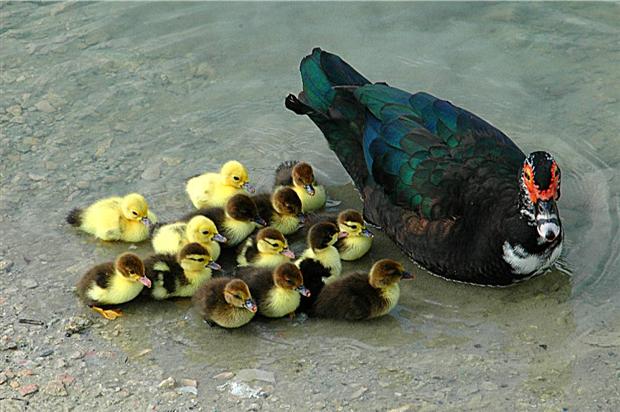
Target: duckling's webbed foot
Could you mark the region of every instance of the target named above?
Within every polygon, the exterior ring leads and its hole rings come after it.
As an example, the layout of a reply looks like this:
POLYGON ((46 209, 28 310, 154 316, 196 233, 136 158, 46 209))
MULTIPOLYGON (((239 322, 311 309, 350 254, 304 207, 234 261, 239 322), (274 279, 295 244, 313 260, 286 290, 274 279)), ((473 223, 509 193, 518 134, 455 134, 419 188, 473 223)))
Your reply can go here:
POLYGON ((110 309, 106 310, 96 306, 91 306, 91 310, 92 309, 100 314, 100 315, 109 320, 114 320, 117 318, 122 316, 122 311, 119 309, 110 309))

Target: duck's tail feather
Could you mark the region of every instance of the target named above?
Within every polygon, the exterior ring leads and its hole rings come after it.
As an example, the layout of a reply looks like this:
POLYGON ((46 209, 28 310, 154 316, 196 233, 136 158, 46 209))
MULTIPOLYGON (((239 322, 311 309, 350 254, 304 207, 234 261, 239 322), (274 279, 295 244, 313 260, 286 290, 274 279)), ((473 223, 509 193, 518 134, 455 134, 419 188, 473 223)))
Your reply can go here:
POLYGON ((73 226, 77 227, 81 226, 82 220, 82 209, 78 208, 75 208, 70 211, 66 217, 66 222, 73 226))
POLYGON ((307 115, 321 130, 325 136, 331 149, 335 152, 359 189, 363 186, 368 174, 362 147, 362 137, 365 118, 365 108, 358 102, 353 93, 357 88, 371 83, 338 56, 315 48, 311 54, 303 59, 300 66, 303 84, 303 90, 298 96, 290 95, 285 99, 285 106, 296 114, 307 115))

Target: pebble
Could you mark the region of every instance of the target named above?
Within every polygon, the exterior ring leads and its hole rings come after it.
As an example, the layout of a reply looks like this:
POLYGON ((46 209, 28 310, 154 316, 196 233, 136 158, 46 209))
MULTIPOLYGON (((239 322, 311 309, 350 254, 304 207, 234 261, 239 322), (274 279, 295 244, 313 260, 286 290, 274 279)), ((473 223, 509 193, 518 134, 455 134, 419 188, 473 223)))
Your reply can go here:
POLYGON ((7 259, 3 259, 1 260, 0 261, 0 272, 9 272, 11 268, 12 268, 14 263, 11 260, 7 259))
POLYGON ((182 379, 181 378, 180 383, 182 386, 197 387, 197 381, 192 379, 182 379))
POLYGON ((53 354, 54 352, 54 350, 52 349, 48 349, 46 350, 45 350, 38 355, 40 357, 47 357, 53 354))
POLYGON ((257 369, 242 369, 237 373, 236 378, 242 381, 250 381, 257 380, 264 381, 272 383, 275 383, 275 377, 273 373, 268 371, 257 369))
POLYGON ((6 109, 7 112, 14 116, 20 116, 22 113, 22 107, 19 105, 13 105, 6 109))
POLYGON ((75 351, 69 355, 69 358, 75 360, 83 358, 84 356, 83 352, 79 351, 75 351))
POLYGON ((21 283, 24 288, 31 289, 37 288, 39 284, 35 280, 30 278, 23 279, 21 283))
POLYGON ((349 399, 354 399, 358 398, 368 391, 368 388, 366 387, 360 387, 359 389, 352 393, 349 397, 349 399))
POLYGON ((394 408, 387 411, 389 412, 406 412, 414 409, 414 405, 410 404, 406 404, 408 405, 404 405, 397 408, 394 408))
POLYGON ((182 386, 184 387, 180 387, 175 390, 179 393, 190 394, 197 395, 198 393, 197 389, 196 387, 188 386, 182 386))
POLYGON ((174 378, 172 377, 168 377, 160 382, 158 385, 159 388, 172 388, 175 386, 176 382, 174 378))
POLYGON ((229 379, 235 376, 236 375, 232 372, 223 372, 213 376, 213 379, 222 380, 229 379))
POLYGON ((145 171, 141 174, 142 179, 150 181, 158 179, 160 176, 161 170, 160 163, 153 163, 146 167, 145 171))
POLYGON ((29 384, 19 388, 19 392, 21 396, 26 396, 34 393, 38 391, 39 387, 35 384, 29 384))
POLYGON ((39 175, 33 173, 29 173, 28 176, 31 180, 36 181, 41 181, 45 180, 45 176, 39 175))
POLYGON ((46 113, 50 113, 55 112, 56 109, 46 100, 42 100, 40 101, 34 105, 36 109, 42 112, 46 113))
POLYGON ((48 395, 52 396, 61 397, 68 396, 64 383, 61 381, 54 380, 49 382, 43 387, 42 392, 48 395))

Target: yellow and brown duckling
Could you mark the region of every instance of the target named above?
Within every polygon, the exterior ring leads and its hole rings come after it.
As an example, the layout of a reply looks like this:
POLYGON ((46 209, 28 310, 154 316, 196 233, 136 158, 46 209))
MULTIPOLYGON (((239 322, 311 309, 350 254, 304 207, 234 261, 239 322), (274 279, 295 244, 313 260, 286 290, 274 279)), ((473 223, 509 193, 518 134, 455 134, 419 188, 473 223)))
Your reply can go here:
POLYGON ((211 326, 218 325, 225 328, 238 328, 250 322, 257 312, 257 306, 253 299, 247 284, 239 279, 233 279, 225 277, 213 279, 204 284, 196 293, 193 298, 194 306, 203 319, 211 326))
POLYGON ((313 315, 324 318, 351 320, 361 320, 375 318, 389 313, 398 303, 400 292, 399 283, 401 279, 410 279, 414 277, 403 268, 402 264, 390 259, 384 259, 375 263, 370 270, 370 274, 359 272, 347 275, 323 287, 314 304, 313 315))
POLYGON ((132 193, 122 197, 112 197, 103 199, 96 202, 84 209, 76 208, 70 211, 66 219, 68 223, 103 240, 111 241, 140 242, 148 238, 150 226, 158 221, 155 214, 150 211, 146 199, 138 193, 132 193))
POLYGON ((212 271, 221 269, 220 265, 215 262, 209 254, 207 249, 197 243, 189 243, 183 247, 177 255, 171 254, 158 254, 148 257, 144 262, 146 275, 152 283, 152 287, 146 292, 153 298, 159 300, 176 297, 191 297, 206 282, 212 278, 212 271))
POLYGON ((225 208, 216 207, 199 209, 185 216, 182 220, 188 220, 195 216, 201 215, 206 217, 213 221, 221 234, 226 237, 227 241, 223 246, 228 247, 236 246, 245 240, 257 227, 266 226, 265 220, 259 216, 257 207, 250 197, 244 194, 237 194, 230 198, 226 203, 225 208))
POLYGON ((335 245, 339 252, 341 259, 347 261, 357 260, 366 254, 370 249, 372 245, 374 235, 367 227, 360 212, 353 209, 350 209, 340 212, 337 218, 337 224, 341 232, 347 235, 340 238, 335 245))
POLYGON ((177 254, 185 244, 196 242, 205 247, 213 260, 218 260, 221 251, 219 243, 225 243, 228 239, 219 233, 215 223, 210 219, 201 215, 192 217, 188 222, 179 222, 163 225, 155 229, 152 239, 152 245, 155 252, 161 254, 177 254))
POLYGON ((297 231, 303 224, 302 204, 300 199, 296 192, 290 187, 280 187, 275 190, 273 194, 259 194, 252 197, 257 206, 260 216, 266 221, 269 226, 279 230, 282 234, 287 235, 291 234, 297 231))
POLYGON ((307 260, 313 260, 329 272, 329 277, 323 280, 327 283, 334 280, 341 275, 342 264, 338 250, 334 246, 340 238, 345 237, 346 233, 340 232, 338 228, 334 223, 328 222, 319 222, 311 227, 307 235, 307 248, 296 262, 297 266, 301 266, 302 263, 307 260))
POLYGON ((144 286, 151 288, 151 282, 145 275, 145 268, 141 259, 133 253, 123 253, 113 262, 100 264, 90 269, 77 283, 77 292, 82 301, 107 319, 112 320, 122 315, 121 310, 111 309, 103 309, 102 306, 118 305, 131 301, 140 294, 144 286))
POLYGON ((271 270, 267 269, 247 268, 239 272, 237 276, 248 284, 251 293, 257 303, 259 313, 265 317, 276 318, 294 314, 300 303, 300 295, 306 296, 310 296, 310 291, 304 286, 301 272, 293 263, 284 263, 271 270))
POLYGON ((289 161, 281 164, 276 170, 275 187, 284 186, 290 187, 296 192, 300 199, 302 204, 302 211, 305 213, 314 211, 322 208, 326 205, 327 197, 324 186, 317 184, 312 166, 305 162, 289 161))
POLYGON ((250 193, 254 193, 254 188, 249 182, 249 175, 245 166, 238 161, 232 160, 227 162, 223 165, 218 173, 206 173, 189 179, 186 186, 186 190, 195 208, 224 207, 227 201, 235 195, 246 191, 250 193))
POLYGON ((248 239, 241 249, 237 257, 237 262, 239 266, 249 266, 265 268, 274 268, 280 264, 290 262, 290 260, 296 258, 294 254, 289 248, 287 240, 281 232, 273 228, 268 227, 259 230, 255 236, 248 239))

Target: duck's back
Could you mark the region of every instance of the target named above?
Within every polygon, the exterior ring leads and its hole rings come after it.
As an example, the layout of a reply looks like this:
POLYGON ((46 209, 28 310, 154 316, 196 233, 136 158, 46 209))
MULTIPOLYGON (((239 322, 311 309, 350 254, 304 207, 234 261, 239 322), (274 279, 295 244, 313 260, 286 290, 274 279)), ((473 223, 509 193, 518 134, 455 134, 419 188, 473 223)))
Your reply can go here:
POLYGON ((313 308, 313 314, 318 317, 349 320, 359 320, 371 318, 376 313, 380 312, 386 305, 386 300, 382 296, 380 291, 371 287, 368 281, 368 273, 356 272, 333 282, 323 288, 317 298, 313 308))

